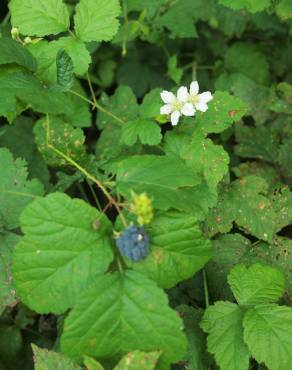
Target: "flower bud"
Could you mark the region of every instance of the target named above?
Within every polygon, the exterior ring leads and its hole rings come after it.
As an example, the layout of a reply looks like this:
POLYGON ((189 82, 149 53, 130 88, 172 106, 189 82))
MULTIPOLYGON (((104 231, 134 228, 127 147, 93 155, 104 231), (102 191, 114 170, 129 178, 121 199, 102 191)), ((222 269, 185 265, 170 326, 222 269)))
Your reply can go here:
POLYGON ((11 35, 14 40, 18 38, 19 36, 19 29, 15 27, 14 26, 11 30, 11 35))
POLYGON ((24 40, 24 46, 26 46, 32 43, 32 39, 29 37, 25 37, 24 40))

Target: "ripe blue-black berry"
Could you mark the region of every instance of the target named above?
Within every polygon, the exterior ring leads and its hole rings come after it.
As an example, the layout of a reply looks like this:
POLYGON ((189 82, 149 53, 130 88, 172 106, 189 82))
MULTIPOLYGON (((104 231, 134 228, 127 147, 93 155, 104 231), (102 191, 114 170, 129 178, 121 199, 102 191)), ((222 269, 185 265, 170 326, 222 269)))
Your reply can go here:
POLYGON ((131 226, 126 229, 123 232, 117 240, 116 239, 116 244, 121 254, 125 256, 131 260, 136 262, 144 258, 148 255, 149 251, 149 239, 144 227, 131 226))

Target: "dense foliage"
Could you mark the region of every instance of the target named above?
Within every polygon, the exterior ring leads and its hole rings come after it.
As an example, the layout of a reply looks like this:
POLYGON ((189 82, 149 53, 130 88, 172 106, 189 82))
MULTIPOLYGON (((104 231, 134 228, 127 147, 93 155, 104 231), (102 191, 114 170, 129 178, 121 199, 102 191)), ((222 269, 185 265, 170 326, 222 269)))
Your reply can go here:
POLYGON ((103 370, 178 369, 201 370, 292 370, 292 244, 291 240, 292 200, 290 188, 292 184, 292 0, 11 0, 1 3, 0 56, 0 370, 103 370))

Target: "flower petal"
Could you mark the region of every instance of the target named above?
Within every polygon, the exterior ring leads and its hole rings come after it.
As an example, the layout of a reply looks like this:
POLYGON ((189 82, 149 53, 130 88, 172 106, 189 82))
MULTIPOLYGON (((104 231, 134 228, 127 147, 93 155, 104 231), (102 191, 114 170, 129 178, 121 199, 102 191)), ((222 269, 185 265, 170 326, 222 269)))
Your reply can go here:
POLYGON ((197 95, 199 91, 199 85, 197 81, 193 81, 190 86, 190 94, 193 95, 197 95))
POLYGON ((184 86, 183 86, 179 88, 177 92, 177 99, 182 102, 187 102, 189 97, 188 89, 184 86))
POLYGON ((160 93, 161 99, 162 99, 164 103, 169 104, 175 101, 176 97, 175 96, 172 92, 166 91, 165 90, 160 93))
POLYGON ((195 110, 193 104, 189 103, 187 103, 182 107, 181 112, 182 114, 186 116, 194 116, 195 112, 195 110))
POLYGON ((172 112, 171 117, 171 124, 174 126, 178 124, 179 119, 181 115, 181 113, 180 112, 176 110, 177 111, 172 112))
POLYGON ((207 111, 208 107, 206 103, 202 102, 199 102, 195 104, 195 108, 200 111, 205 112, 207 111))
POLYGON ((204 92, 200 94, 199 95, 200 101, 199 99, 200 103, 207 103, 213 99, 213 97, 210 91, 206 91, 208 92, 204 92))
POLYGON ((160 109, 160 114, 169 114, 171 113, 173 109, 171 104, 167 104, 163 106, 160 109))

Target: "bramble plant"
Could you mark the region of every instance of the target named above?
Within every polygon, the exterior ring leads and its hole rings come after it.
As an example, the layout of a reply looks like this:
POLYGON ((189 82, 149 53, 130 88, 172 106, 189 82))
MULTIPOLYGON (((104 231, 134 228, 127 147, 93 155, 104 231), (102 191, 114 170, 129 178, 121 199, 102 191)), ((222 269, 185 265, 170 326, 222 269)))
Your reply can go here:
POLYGON ((114 370, 162 370, 177 369, 200 370, 292 370, 292 277, 291 273, 292 167, 292 69, 291 60, 292 6, 289 0, 10 0, 1 4, 0 43, 0 370, 114 370))

